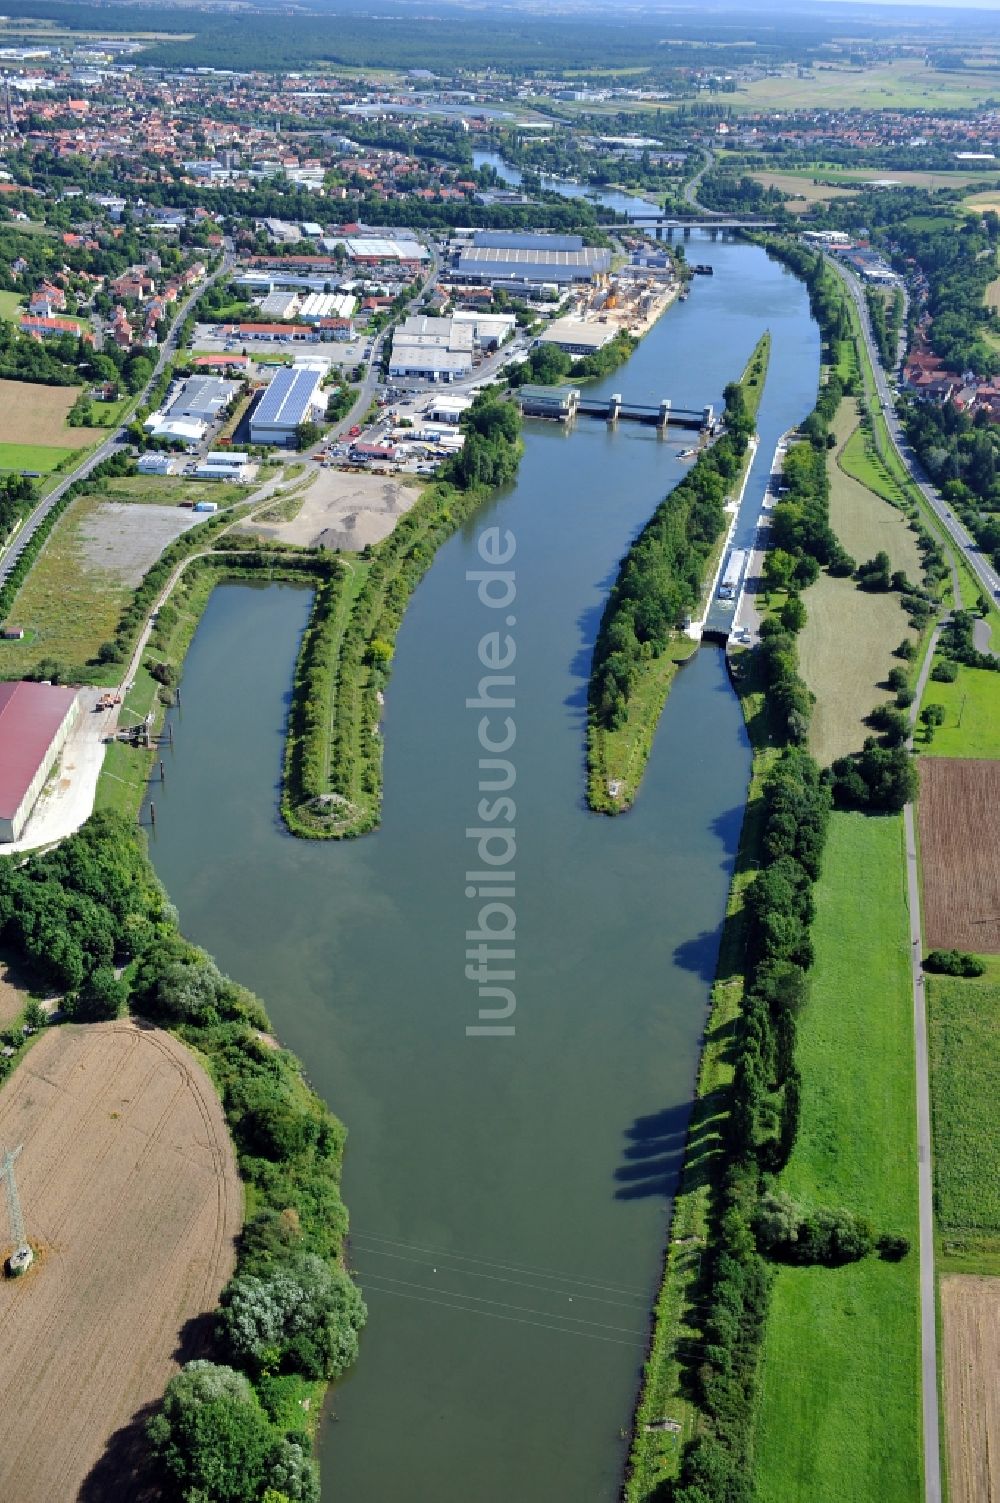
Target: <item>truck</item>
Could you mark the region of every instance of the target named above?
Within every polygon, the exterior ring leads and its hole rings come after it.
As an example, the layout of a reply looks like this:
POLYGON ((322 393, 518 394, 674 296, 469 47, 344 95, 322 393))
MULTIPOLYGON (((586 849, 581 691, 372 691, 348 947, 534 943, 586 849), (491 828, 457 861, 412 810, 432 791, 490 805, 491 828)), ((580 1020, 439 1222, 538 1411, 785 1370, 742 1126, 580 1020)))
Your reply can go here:
POLYGON ((718 590, 718 597, 722 600, 734 600, 742 577, 746 556, 746 550, 733 550, 728 560, 723 578, 718 590))

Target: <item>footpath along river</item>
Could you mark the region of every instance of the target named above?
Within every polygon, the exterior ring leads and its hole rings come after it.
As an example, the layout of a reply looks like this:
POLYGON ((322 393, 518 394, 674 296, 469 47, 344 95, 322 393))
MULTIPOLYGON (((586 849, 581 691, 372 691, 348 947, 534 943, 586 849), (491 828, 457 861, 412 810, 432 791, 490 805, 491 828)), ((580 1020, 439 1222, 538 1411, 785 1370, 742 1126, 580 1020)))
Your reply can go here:
MULTIPOLYGON (((352 1218, 351 1258, 371 1309, 357 1368, 334 1393, 322 1440, 323 1497, 359 1503, 599 1503, 616 1498, 668 1221, 750 762, 742 722, 719 649, 704 648, 676 680, 634 812, 610 821, 583 808, 584 697, 593 635, 621 554, 660 498, 683 474, 682 437, 665 441, 641 426, 580 421, 573 432, 529 423, 519 479, 444 545, 415 595, 401 631, 385 716, 385 797, 382 829, 358 842, 304 843, 286 836, 276 815, 284 715, 308 594, 291 587, 224 586, 215 591, 188 658, 151 853, 189 935, 265 999, 281 1039, 303 1059, 310 1079, 350 1128, 343 1187, 352 1218), (465 829, 480 826, 478 780, 477 644, 498 622, 465 574, 481 567, 476 538, 490 525, 516 538, 514 624, 516 818, 515 1036, 467 1037, 479 1004, 464 956, 480 903, 466 897, 466 871, 481 865, 465 829)), ((715 265, 604 386, 634 400, 716 405, 766 327, 774 335, 770 375, 759 420, 763 440, 744 504, 756 505, 778 435, 813 406, 820 348, 802 286, 755 247, 693 238, 694 258, 715 265)))

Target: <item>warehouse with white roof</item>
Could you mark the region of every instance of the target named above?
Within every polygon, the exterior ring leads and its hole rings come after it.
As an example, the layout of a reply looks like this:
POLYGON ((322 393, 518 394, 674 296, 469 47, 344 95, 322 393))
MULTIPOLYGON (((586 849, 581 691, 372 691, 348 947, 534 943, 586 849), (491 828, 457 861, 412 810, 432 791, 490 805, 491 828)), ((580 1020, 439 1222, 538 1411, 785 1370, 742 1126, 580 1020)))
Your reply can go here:
POLYGON ((275 373, 250 419, 250 437, 253 444, 286 446, 294 442, 296 429, 300 423, 314 420, 325 412, 326 399, 320 387, 329 367, 324 363, 303 361, 290 367, 282 367, 275 373))

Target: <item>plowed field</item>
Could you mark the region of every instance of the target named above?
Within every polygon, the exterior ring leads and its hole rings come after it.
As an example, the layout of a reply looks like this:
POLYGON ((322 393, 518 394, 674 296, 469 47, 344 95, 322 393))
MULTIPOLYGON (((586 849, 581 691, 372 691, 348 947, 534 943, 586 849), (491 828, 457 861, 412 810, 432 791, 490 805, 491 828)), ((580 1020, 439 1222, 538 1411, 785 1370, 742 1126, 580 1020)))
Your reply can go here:
POLYGON ((919 826, 923 875, 924 928, 928 948, 953 948, 974 953, 1000 953, 1000 761, 939 758, 920 759, 919 826))
POLYGON ((944 1394, 951 1503, 993 1503, 1000 1494, 1000 1388, 996 1379, 1000 1368, 1000 1279, 949 1275, 940 1282, 943 1335, 944 1394))
MULTIPOLYGON (((0 1093, 0 1145, 24 1145, 16 1166, 27 1236, 37 1253, 34 1265, 22 1279, 0 1284, 0 1498, 18 1503, 66 1503, 77 1498, 131 1501, 148 1495, 142 1471, 141 1420, 178 1365, 200 1349, 204 1315, 212 1309, 234 1266, 234 1241, 242 1219, 242 1192, 219 1100, 204 1071, 178 1042, 159 1030, 125 1022, 62 1027, 43 1036, 0 1093)), ((0 1251, 5 1259, 11 1247, 5 1207, 0 1205, 0 1251)))

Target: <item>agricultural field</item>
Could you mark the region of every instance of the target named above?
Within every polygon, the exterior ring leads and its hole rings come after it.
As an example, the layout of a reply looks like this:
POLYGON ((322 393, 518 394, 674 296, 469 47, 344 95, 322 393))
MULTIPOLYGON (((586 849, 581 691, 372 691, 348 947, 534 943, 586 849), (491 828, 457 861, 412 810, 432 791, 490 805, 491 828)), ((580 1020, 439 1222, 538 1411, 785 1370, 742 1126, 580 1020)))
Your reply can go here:
POLYGON ((726 104, 735 111, 818 109, 883 108, 970 109, 998 96, 997 73, 969 68, 954 72, 934 71, 915 58, 883 63, 868 68, 818 64, 811 76, 800 78, 796 72, 760 79, 726 97, 726 104))
POLYGON ((945 722, 934 731, 933 741, 921 743, 919 732, 917 742, 923 756, 951 758, 1000 758, 1000 673, 989 669, 973 668, 961 665, 955 682, 947 683, 929 680, 922 705, 940 704, 945 710, 945 722))
POLYGON ((1000 1493, 1000 1395, 995 1378, 1000 1365, 1000 1279, 953 1276, 942 1279, 940 1294, 943 1335, 943 1384, 950 1503, 992 1503, 1000 1493))
POLYGON ((922 871, 924 934, 928 949, 951 948, 982 954, 1000 954, 1000 914, 996 898, 1000 883, 1000 761, 921 757, 918 813, 922 871))
POLYGON ((1000 1129, 996 1109, 996 1064, 1000 1035, 1000 982, 988 975, 981 978, 927 977, 927 986, 934 1148, 935 1210, 944 1263, 963 1271, 1000 1273, 1000 1129))
POLYGON ((124 603, 145 572, 170 542, 203 519, 192 512, 171 507, 105 502, 89 496, 74 500, 56 526, 13 602, 8 619, 26 630, 23 641, 0 643, 0 678, 17 678, 47 658, 75 668, 88 662, 113 635, 124 603))
POLYGON ((808 1205, 843 1206, 870 1219, 875 1229, 906 1235, 914 1249, 897 1265, 873 1257, 839 1268, 778 1266, 765 1338, 753 1460, 760 1503, 880 1503, 919 1499, 921 1482, 915 1084, 909 949, 902 820, 836 812, 832 817, 821 877, 814 890, 817 913, 812 932, 816 953, 808 1000, 799 1021, 797 1056, 804 1084, 799 1138, 778 1186, 808 1205))
POLYGON ((0 380, 0 446, 7 444, 65 448, 88 447, 107 436, 100 429, 72 428, 66 422, 66 417, 80 393, 80 387, 60 387, 6 380, 0 380))
POLYGON ((809 617, 798 639, 800 672, 808 687, 818 696, 809 732, 809 751, 825 766, 837 757, 859 750, 871 731, 864 721, 874 708, 891 697, 884 685, 891 667, 900 665, 892 650, 905 638, 916 640, 896 593, 869 593, 858 588, 853 580, 822 574, 802 595, 809 617))
POLYGON ((838 444, 828 467, 830 480, 830 522, 841 543, 857 562, 867 561, 882 549, 888 554, 894 570, 904 570, 910 580, 917 583, 922 576, 921 559, 916 537, 903 513, 844 470, 840 462, 845 450, 865 452, 856 403, 852 400, 841 403, 832 428, 838 444))
POLYGON ((792 213, 806 213, 813 204, 819 202, 828 203, 838 198, 849 197, 853 190, 845 187, 816 184, 810 176, 798 176, 791 173, 754 171, 751 175, 754 180, 766 188, 772 187, 789 195, 791 200, 785 205, 792 213))
POLYGON ((181 1362, 199 1354, 203 1318, 213 1309, 235 1265, 235 1242, 242 1220, 242 1192, 219 1098, 204 1071, 178 1041, 161 1031, 125 1021, 89 1026, 66 1025, 43 1035, 0 1092, 0 1142, 25 1145, 16 1167, 27 1233, 37 1255, 25 1277, 0 1286, 0 1333, 5 1359, 0 1370, 0 1497, 30 1503, 76 1498, 87 1477, 94 1496, 129 1498, 146 1495, 141 1482, 141 1417, 181 1362), (100 1488, 102 1454, 108 1471, 100 1488))

